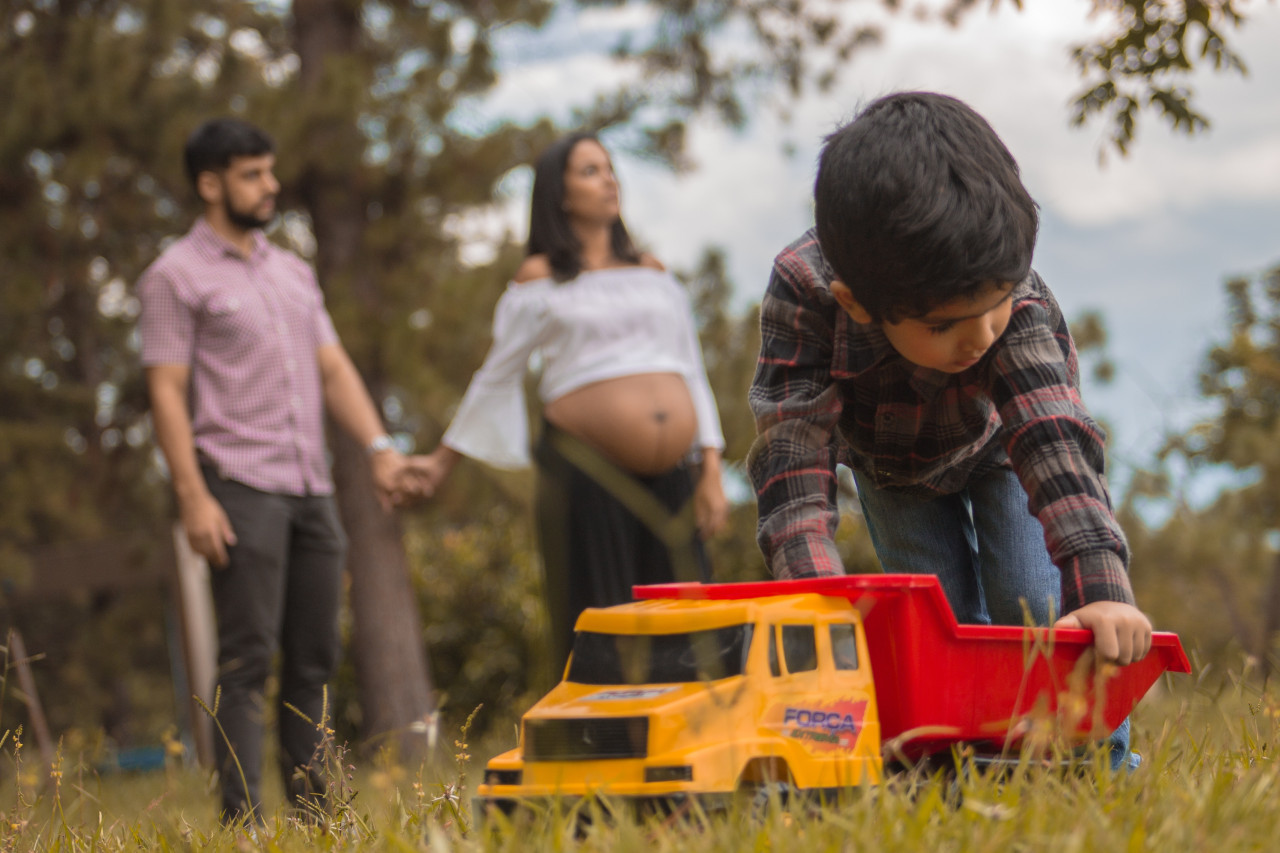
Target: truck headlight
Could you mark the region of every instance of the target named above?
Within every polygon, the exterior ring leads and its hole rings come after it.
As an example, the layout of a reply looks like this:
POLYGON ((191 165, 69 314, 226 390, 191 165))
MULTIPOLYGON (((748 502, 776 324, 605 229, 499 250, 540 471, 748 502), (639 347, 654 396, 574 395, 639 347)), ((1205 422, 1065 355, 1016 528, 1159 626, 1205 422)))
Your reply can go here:
POLYGON ((693 771, 691 766, 683 766, 662 766, 645 768, 645 783, 651 783, 693 781, 693 771))

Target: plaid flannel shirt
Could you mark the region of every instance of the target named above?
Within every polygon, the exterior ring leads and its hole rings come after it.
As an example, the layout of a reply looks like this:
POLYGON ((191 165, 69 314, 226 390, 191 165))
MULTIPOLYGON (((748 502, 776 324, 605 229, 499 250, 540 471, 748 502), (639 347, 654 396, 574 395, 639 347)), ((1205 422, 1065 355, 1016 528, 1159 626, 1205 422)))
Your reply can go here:
POLYGON ((883 488, 923 496, 956 493, 972 478, 1011 464, 1029 496, 1030 511, 1042 522, 1051 558, 1062 574, 1063 613, 1099 599, 1134 603, 1127 575, 1128 547, 1113 511, 1104 475, 1104 435, 1085 409, 1079 396, 1077 354, 1061 311, 1044 282, 1034 272, 1014 288, 1011 320, 1005 332, 979 363, 957 375, 920 367, 900 357, 875 324, 859 324, 838 306, 828 287, 833 275, 811 230, 777 256, 761 309, 761 352, 749 397, 759 433, 748 462, 759 506, 758 541, 772 572, 779 579, 845 573, 833 542, 838 519, 835 464, 845 463, 883 488))

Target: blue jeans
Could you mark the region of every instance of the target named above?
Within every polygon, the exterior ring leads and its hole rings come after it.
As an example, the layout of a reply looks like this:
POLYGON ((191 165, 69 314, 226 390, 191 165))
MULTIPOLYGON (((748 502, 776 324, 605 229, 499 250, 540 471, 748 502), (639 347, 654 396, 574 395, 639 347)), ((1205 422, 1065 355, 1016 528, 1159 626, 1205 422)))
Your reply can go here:
MULTIPOLYGON (((1060 613, 1061 576, 1049 556, 1040 522, 1028 510, 1028 498, 1012 469, 1001 468, 973 480, 959 493, 925 499, 882 490, 861 473, 854 472, 864 519, 882 567, 889 573, 936 575, 959 623, 965 624, 1025 625, 1027 614, 1035 625, 1046 626, 1060 613)), ((1127 718, 1109 739, 1113 769, 1134 765, 1129 754, 1129 722, 1127 718)))

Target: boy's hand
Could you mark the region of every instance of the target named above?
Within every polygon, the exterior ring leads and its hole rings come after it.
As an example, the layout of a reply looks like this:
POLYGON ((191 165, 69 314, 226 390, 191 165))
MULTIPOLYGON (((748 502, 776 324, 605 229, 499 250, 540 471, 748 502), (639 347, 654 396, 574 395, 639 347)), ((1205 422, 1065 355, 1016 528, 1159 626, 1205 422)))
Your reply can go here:
POLYGON ((1063 616, 1054 624, 1053 628, 1085 628, 1093 631, 1095 650, 1101 659, 1121 665, 1127 665, 1145 657, 1151 646, 1152 627, 1146 616, 1134 606, 1120 602, 1095 601, 1063 616))

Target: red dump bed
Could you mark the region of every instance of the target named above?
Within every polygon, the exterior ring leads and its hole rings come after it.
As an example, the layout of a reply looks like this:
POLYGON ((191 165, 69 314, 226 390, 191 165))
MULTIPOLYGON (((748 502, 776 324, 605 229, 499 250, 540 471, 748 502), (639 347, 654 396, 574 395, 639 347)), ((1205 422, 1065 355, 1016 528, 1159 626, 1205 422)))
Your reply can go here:
POLYGON ((1164 671, 1190 673, 1190 664, 1175 633, 1154 632, 1152 651, 1142 661, 1123 667, 1092 667, 1092 632, 1087 630, 958 625, 936 577, 925 575, 858 575, 804 580, 725 584, 670 584, 634 587, 636 598, 735 599, 813 593, 848 599, 863 615, 876 688, 882 737, 888 749, 911 755, 933 752, 958 741, 1002 741, 1020 739, 1037 720, 1053 722, 1082 741, 1103 736, 1120 724, 1164 671))

